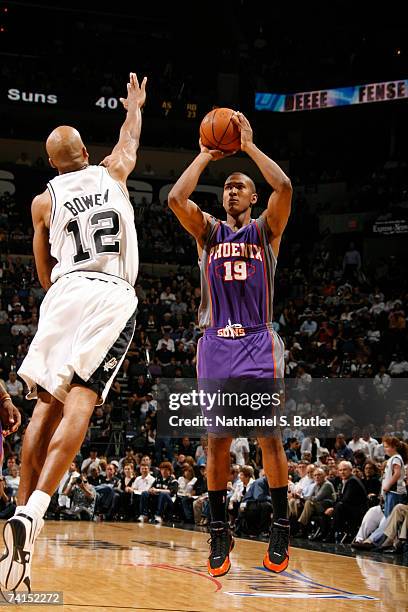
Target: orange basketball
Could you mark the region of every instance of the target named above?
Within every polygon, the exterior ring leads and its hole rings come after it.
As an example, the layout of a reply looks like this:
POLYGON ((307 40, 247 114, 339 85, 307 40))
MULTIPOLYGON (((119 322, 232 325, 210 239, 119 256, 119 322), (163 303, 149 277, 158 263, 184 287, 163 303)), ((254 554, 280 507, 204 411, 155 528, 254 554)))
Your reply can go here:
POLYGON ((231 152, 239 150, 241 140, 240 131, 231 118, 234 112, 231 108, 216 108, 206 114, 201 123, 200 128, 200 137, 203 145, 211 149, 216 149, 225 152, 231 152))

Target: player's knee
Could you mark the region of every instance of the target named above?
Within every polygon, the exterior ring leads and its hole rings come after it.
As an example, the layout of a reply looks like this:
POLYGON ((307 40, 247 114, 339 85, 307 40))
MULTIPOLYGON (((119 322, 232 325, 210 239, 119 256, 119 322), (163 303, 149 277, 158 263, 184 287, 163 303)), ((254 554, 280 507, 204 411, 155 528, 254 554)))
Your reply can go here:
POLYGON ((44 396, 43 393, 39 394, 39 400, 33 412, 32 418, 30 420, 30 425, 38 427, 49 427, 50 422, 60 419, 62 415, 62 409, 63 405, 57 400, 49 394, 46 391, 44 396))

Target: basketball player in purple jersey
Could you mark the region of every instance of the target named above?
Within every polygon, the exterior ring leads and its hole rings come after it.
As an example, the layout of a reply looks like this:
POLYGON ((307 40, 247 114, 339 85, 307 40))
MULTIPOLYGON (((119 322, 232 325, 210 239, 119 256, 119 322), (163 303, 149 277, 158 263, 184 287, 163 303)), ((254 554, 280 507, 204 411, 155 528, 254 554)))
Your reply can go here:
MULTIPOLYGON (((226 222, 219 221, 200 209, 190 198, 196 187, 202 173, 208 164, 225 156, 222 152, 208 149, 200 143, 201 151, 175 184, 169 194, 168 204, 183 226, 196 240, 200 260, 202 296, 199 312, 199 324, 205 331, 198 347, 197 375, 199 379, 264 378, 283 378, 284 372, 283 342, 272 328, 272 313, 274 276, 281 238, 291 210, 292 189, 290 180, 278 165, 255 146, 251 124, 241 112, 232 116, 241 133, 241 149, 254 161, 273 190, 266 209, 257 220, 251 220, 251 211, 258 199, 254 183, 247 175, 237 172, 229 176, 224 184, 223 205, 227 215, 226 222)), ((226 494, 230 471, 230 454, 231 436, 219 437, 209 433, 207 472, 211 518, 210 530, 211 542, 208 569, 210 576, 223 576, 230 568, 229 554, 234 544, 226 518, 226 494)), ((268 549, 263 560, 264 566, 271 571, 280 572, 287 568, 289 557, 289 524, 287 516, 287 462, 280 436, 257 437, 262 450, 263 464, 270 488, 274 517, 268 549)))

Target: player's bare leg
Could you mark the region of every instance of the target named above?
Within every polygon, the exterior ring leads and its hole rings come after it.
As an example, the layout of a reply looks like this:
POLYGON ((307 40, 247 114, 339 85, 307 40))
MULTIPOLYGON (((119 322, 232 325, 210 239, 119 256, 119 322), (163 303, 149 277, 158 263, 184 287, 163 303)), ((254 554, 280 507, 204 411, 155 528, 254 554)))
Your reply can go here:
POLYGON ((227 483, 230 477, 230 449, 232 438, 219 438, 210 434, 208 440, 207 471, 207 479, 211 518, 210 529, 210 555, 208 559, 207 568, 210 575, 219 577, 225 575, 229 570, 231 565, 229 555, 234 545, 234 541, 231 534, 229 526, 226 520, 226 507, 227 483))
POLYGON ((47 456, 36 489, 51 496, 57 488, 60 481, 78 452, 84 439, 97 398, 97 394, 93 390, 80 386, 74 386, 68 394, 64 407, 62 420, 52 436, 48 449, 47 456))
POLYGON ((18 494, 18 499, 19 507, 26 504, 32 492, 36 489, 39 477, 46 459, 49 443, 54 433, 62 418, 63 404, 46 392, 39 392, 38 399, 32 417, 25 433, 22 451, 22 455, 20 479, 18 494))
POLYGON ((48 507, 51 497, 79 449, 85 436, 97 397, 96 392, 81 386, 73 386, 70 391, 63 408, 63 415, 49 442, 46 457, 35 489, 24 506, 20 506, 17 514, 5 523, 3 534, 6 550, 0 561, 0 585, 7 590, 15 590, 23 583, 29 591, 32 584, 30 578, 32 557, 35 540, 43 525, 43 517, 48 507))
POLYGON ((278 573, 283 571, 287 568, 289 561, 289 532, 288 509, 287 495, 288 473, 287 460, 280 437, 267 437, 263 438, 257 438, 262 450, 263 465, 270 489, 273 509, 273 522, 270 537, 269 546, 263 561, 264 567, 269 570, 278 573))

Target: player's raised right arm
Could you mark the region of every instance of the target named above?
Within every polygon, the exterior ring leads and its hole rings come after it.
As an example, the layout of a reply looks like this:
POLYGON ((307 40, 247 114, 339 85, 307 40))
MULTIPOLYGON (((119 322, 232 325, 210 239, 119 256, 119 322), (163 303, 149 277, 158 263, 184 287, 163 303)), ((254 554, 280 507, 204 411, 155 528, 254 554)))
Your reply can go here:
POLYGON ((168 196, 168 205, 177 217, 182 225, 196 240, 200 247, 203 247, 210 225, 210 215, 202 211, 199 206, 189 199, 190 195, 194 192, 200 177, 209 162, 222 158, 224 155, 221 151, 209 150, 200 143, 201 151, 183 173, 172 188, 168 196))
POLYGON ((51 207, 51 199, 48 190, 34 198, 31 210, 34 230, 33 245, 33 250, 38 277, 41 285, 47 291, 51 285, 51 271, 55 264, 55 261, 50 252, 49 235, 49 227, 51 207))
POLYGON ((127 111, 126 118, 121 128, 119 139, 111 154, 104 159, 102 163, 108 170, 112 177, 122 183, 126 182, 127 178, 134 168, 136 163, 137 149, 138 151, 142 122, 142 118, 141 109, 145 103, 146 95, 146 84, 148 78, 144 77, 140 87, 137 77, 135 73, 130 73, 129 82, 127 85, 127 99, 121 98, 120 100, 127 111))

